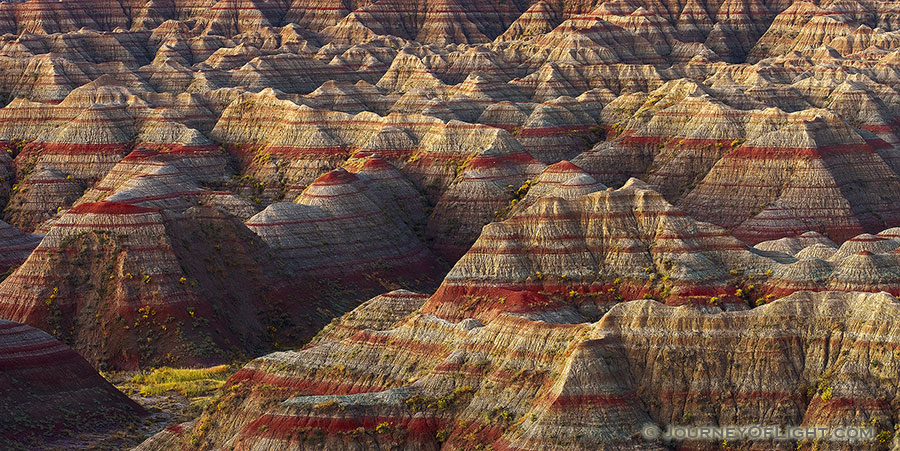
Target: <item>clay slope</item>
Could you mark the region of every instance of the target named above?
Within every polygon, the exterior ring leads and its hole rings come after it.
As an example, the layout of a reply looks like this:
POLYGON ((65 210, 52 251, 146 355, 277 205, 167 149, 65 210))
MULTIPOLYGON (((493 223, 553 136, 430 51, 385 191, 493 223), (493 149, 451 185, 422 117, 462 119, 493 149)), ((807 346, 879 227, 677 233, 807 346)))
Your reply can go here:
MULTIPOLYGON (((853 126, 849 116, 812 107, 791 113, 775 108, 761 109, 759 101, 748 96, 750 90, 734 92, 735 82, 725 79, 710 86, 687 80, 672 81, 645 96, 623 96, 610 103, 602 112, 615 127, 619 137, 578 156, 572 160, 604 183, 614 184, 628 176, 641 176, 696 218, 723 226, 749 243, 815 230, 841 241, 864 231, 873 233, 897 223, 897 211, 889 200, 897 197, 898 189, 893 130, 890 126, 853 126), (875 192, 864 188, 872 184, 880 186, 875 192), (881 130, 880 136, 866 130, 881 130)), ((806 105, 834 105, 853 84, 848 80, 809 96, 806 105)), ((790 91, 830 82, 810 77, 796 83, 790 91)), ((856 97, 872 90, 856 83, 856 97)))
MULTIPOLYGON (((581 162, 599 182, 616 187, 633 175, 658 186, 670 201, 698 190, 681 204, 692 214, 713 210, 730 215, 700 217, 736 231, 740 238, 755 242, 815 228, 840 241, 862 231, 875 232, 896 223, 896 138, 897 74, 891 66, 897 46, 895 12, 888 3, 689 2, 683 5, 663 2, 567 3, 548 1, 486 6, 469 2, 306 2, 214 1, 132 4, 36 1, 4 3, 6 35, 0 48, 0 63, 5 69, 0 92, 8 103, 0 111, 0 134, 13 158, 9 181, 26 189, 15 193, 5 219, 30 230, 71 202, 79 189, 90 188, 134 148, 200 153, 222 160, 217 147, 222 144, 240 164, 207 167, 207 178, 249 177, 233 189, 263 204, 292 199, 318 176, 345 163, 356 151, 376 150, 407 174, 436 210, 429 227, 437 252, 452 260, 460 256, 509 195, 496 193, 482 207, 455 192, 437 206, 466 161, 490 148, 526 153, 546 165, 565 159, 581 162), (736 181, 745 194, 722 206, 722 187, 735 171, 773 181, 764 187, 736 181), (682 88, 665 82, 691 80, 715 100, 692 97, 672 105, 682 88), (888 180, 879 199, 855 193, 874 179, 888 180), (829 209, 794 198, 808 189, 826 197, 829 209), (745 159, 768 160, 764 171, 743 171, 745 159), (740 142, 753 143, 740 155, 724 158, 740 142), (831 155, 806 167, 805 158, 821 151, 831 155), (820 134, 821 127, 834 128, 841 139, 820 134), (751 56, 752 65, 728 64, 751 56), (604 158, 625 161, 611 169, 604 158), (824 223, 830 216, 838 219, 828 231, 824 223), (262 181, 261 194, 248 187, 262 181), (446 132, 446 139, 422 139, 446 132), (450 203, 462 211, 441 211, 450 203), (465 131, 475 123, 489 126, 465 131)), ((504 174, 517 187, 540 171, 523 155, 504 174)))
POLYGON ((376 151, 408 176, 434 210, 427 227, 435 251, 452 261, 464 253, 485 224, 515 196, 497 186, 520 186, 544 167, 564 159, 576 161, 603 185, 618 186, 633 175, 658 186, 671 202, 698 189, 681 203, 692 215, 713 210, 730 215, 700 217, 736 231, 740 238, 755 242, 815 228, 838 240, 895 225, 897 120, 896 11, 886 2, 755 2, 623 2, 605 3, 544 1, 497 5, 459 1, 329 2, 215 1, 127 2, 3 2, 0 92, 6 104, 0 111, 0 136, 13 160, 4 167, 10 186, 17 185, 4 219, 27 229, 38 229, 59 207, 68 208, 79 190, 90 189, 130 152, 144 146, 203 164, 204 178, 221 188, 222 179, 240 178, 227 189, 265 205, 294 199, 312 181, 362 152, 376 151), (465 164, 483 153, 516 155, 489 161, 499 169, 484 186, 471 187, 465 164), (743 195, 723 206, 722 185, 734 175, 729 170, 774 181, 768 186, 739 182, 743 195), (672 105, 682 89, 671 81, 690 80, 716 100, 691 97, 672 105), (873 179, 886 180, 881 197, 856 194, 873 179), (827 197, 828 209, 795 198, 808 190, 827 197), (764 171, 743 171, 746 158, 768 161, 764 171), (725 155, 739 142, 753 143, 742 155, 725 155), (806 166, 805 158, 823 152, 831 155, 806 166), (821 134, 821 127, 834 128, 841 139, 821 134), (238 164, 224 165, 226 149, 238 164), (828 231, 824 224, 831 215, 838 220, 828 231), (491 199, 482 203, 472 198, 476 192, 491 199), (752 65, 732 64, 749 57, 752 65), (767 133, 789 127, 789 133, 767 133))
POLYGON ((41 328, 75 349, 97 368, 124 369, 225 362, 305 346, 251 361, 196 424, 170 428, 143 447, 221 448, 653 448, 633 435, 643 422, 843 424, 866 422, 893 431, 891 342, 900 269, 900 9, 892 1, 672 0, 524 0, 496 2, 469 0, 0 0, 0 273, 0 316, 41 328))
MULTIPOLYGON (((673 302, 707 301, 711 297, 735 289, 728 287, 739 281, 737 275, 749 278, 764 276, 767 266, 775 262, 753 251, 718 227, 696 221, 640 181, 632 179, 618 190, 593 188, 596 192, 565 198, 554 192, 546 194, 505 221, 489 224, 471 249, 459 260, 424 310, 448 319, 460 319, 469 315, 483 320, 496 312, 544 312, 554 310, 570 303, 583 306, 587 315, 596 315, 598 308, 626 299, 653 296, 673 302)), ((727 295, 721 302, 745 302, 727 295)), ((571 184, 588 177, 574 175, 571 184)))
MULTIPOLYGON (((220 443, 248 450, 262 445, 286 449, 392 446, 425 448, 489 446, 516 449, 654 449, 663 444, 641 440, 638 428, 643 424, 782 424, 827 426, 864 423, 889 432, 892 428, 891 383, 896 377, 892 353, 882 350, 894 341, 899 301, 888 294, 803 293, 798 293, 750 311, 708 314, 694 309, 666 307, 654 301, 637 301, 615 306, 596 323, 560 324, 504 313, 483 324, 472 318, 453 323, 415 312, 389 326, 369 323, 357 334, 327 337, 303 351, 273 354, 252 362, 229 382, 233 389, 201 417, 193 431, 169 439, 169 445, 191 442, 203 447, 220 443), (673 334, 672 330, 690 330, 702 333, 673 334)), ((784 445, 776 442, 757 442, 748 445, 770 448, 784 445)), ((392 297, 369 301, 384 306, 396 302, 392 297)), ((825 442, 818 446, 841 450, 841 443, 825 442)), ((713 449, 708 443, 693 442, 692 446, 713 449)))
POLYGON ((422 310, 453 321, 471 316, 484 321, 498 313, 517 313, 539 317, 554 312, 561 314, 555 321, 581 321, 595 319, 617 302, 648 297, 673 305, 696 303, 732 309, 751 308, 800 290, 822 291, 871 292, 885 291, 900 296, 897 229, 886 229, 875 235, 862 233, 838 245, 820 233, 809 231, 794 237, 762 242, 752 249, 717 226, 697 221, 643 183, 632 180, 618 190, 604 188, 569 162, 548 167, 514 208, 510 219, 485 226, 477 242, 457 263, 422 310), (573 307, 579 316, 566 316, 573 307))
POLYGON ((0 289, 5 295, 1 314, 42 328, 64 340, 101 368, 131 368, 165 364, 209 363, 258 353, 266 349, 303 342, 334 316, 353 308, 368 296, 393 288, 432 286, 442 273, 442 265, 416 237, 424 233, 425 221, 421 196, 403 175, 376 155, 360 161, 353 174, 341 169, 320 177, 297 198, 297 203, 279 202, 258 213, 255 203, 226 192, 203 188, 190 158, 151 151, 131 152, 72 207, 47 223, 47 236, 0 289))
POLYGON ((92 432, 101 432, 109 428, 125 426, 136 421, 146 412, 104 379, 78 354, 48 334, 32 327, 10 321, 0 320, 0 405, 0 437, 8 449, 29 449, 55 437, 92 432))
POLYGON ((661 445, 642 441, 637 428, 643 424, 778 424, 811 425, 868 424, 890 432, 894 411, 890 404, 891 352, 872 355, 893 341, 892 321, 900 312, 900 302, 884 289, 898 294, 898 230, 857 236, 839 246, 815 231, 749 247, 715 226, 695 221, 639 181, 621 187, 567 197, 565 186, 589 178, 570 163, 550 168, 533 189, 556 179, 556 185, 505 221, 490 224, 432 297, 398 290, 373 299, 328 326, 304 350, 271 354, 250 363, 230 380, 233 389, 202 415, 193 431, 163 436, 144 445, 148 450, 190 442, 199 447, 224 443, 247 450, 264 444, 285 449, 397 446, 426 448, 488 446, 522 449, 568 448, 639 449, 661 445))
MULTIPOLYGON (((35 325, 59 337, 100 368, 133 368, 168 362, 185 364, 221 360, 271 344, 276 338, 266 332, 263 319, 270 308, 278 319, 283 313, 278 305, 287 299, 276 297, 278 277, 266 262, 269 258, 265 245, 239 222, 214 209, 196 206, 181 214, 122 202, 104 201, 82 204, 70 210, 55 222, 33 254, 0 285, 4 300, 2 306, 3 316, 35 325), (267 293, 274 298, 267 304, 259 300, 267 293)), ((294 333, 302 331, 306 322, 292 316, 294 333)))
POLYGON ((432 277, 440 270, 435 258, 418 238, 413 230, 423 231, 424 221, 421 197, 408 181, 403 180, 402 175, 382 160, 373 159, 355 174, 340 168, 317 178, 293 203, 283 202, 273 204, 247 221, 247 225, 286 260, 285 266, 294 268, 306 276, 335 281, 353 277, 370 279, 369 284, 383 278, 414 280, 432 277))
POLYGON ((40 235, 28 234, 6 223, 0 222, 0 267, 4 268, 4 274, 8 275, 10 271, 25 261, 30 254, 38 245, 41 239, 40 235))

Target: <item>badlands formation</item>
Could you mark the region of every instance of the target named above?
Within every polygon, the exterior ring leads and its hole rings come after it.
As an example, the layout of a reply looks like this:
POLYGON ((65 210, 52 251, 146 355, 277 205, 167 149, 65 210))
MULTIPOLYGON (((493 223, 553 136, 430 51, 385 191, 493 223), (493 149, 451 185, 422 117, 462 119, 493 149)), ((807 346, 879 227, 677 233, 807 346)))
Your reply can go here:
POLYGON ((97 373, 168 366, 188 367, 248 360, 196 420, 162 430, 138 449, 720 449, 900 449, 900 256, 900 2, 882 0, 0 0, 0 440, 29 450, 74 431, 92 433, 129 424, 145 414, 97 373), (878 436, 862 444, 823 440, 669 442, 642 438, 641 426, 660 425, 870 426, 878 436))

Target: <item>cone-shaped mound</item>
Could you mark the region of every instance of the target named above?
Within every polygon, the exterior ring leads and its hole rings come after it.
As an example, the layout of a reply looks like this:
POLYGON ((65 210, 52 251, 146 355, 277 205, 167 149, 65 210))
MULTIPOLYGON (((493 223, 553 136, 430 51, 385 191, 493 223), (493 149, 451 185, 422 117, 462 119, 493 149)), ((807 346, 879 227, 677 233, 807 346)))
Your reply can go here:
POLYGON ((103 378, 77 353, 45 332, 26 325, 0 319, 0 414, 0 435, 5 445, 13 448, 34 446, 65 431, 98 432, 135 423, 146 412, 103 378))

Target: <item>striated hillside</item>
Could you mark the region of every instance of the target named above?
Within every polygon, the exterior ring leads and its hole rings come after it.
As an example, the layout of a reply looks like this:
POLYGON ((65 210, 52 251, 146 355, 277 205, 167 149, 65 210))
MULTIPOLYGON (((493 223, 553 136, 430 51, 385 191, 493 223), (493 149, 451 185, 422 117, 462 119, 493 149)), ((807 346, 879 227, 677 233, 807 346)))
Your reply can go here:
MULTIPOLYGON (((172 426, 143 444, 140 449, 653 449, 657 447, 771 449, 851 449, 845 444, 806 441, 770 443, 648 442, 638 434, 641 424, 710 424, 869 425, 884 433, 866 447, 899 447, 894 343, 900 284, 900 2, 883 0, 0 0, 0 318, 43 330, 98 370, 115 371, 246 362, 195 422, 172 426)), ((67 383, 52 381, 58 388, 30 395, 21 381, 10 398, 53 420, 73 410, 48 408, 67 396, 67 383)), ((77 416, 102 418, 110 404, 100 398, 77 416)), ((1 437, 20 439, 34 431, 17 426, 1 437)), ((100 380, 81 367, 82 380, 100 380)))
POLYGON ((72 350, 46 333, 26 325, 0 319, 0 439, 6 449, 33 449, 49 438, 97 432, 134 423, 147 413, 96 373, 89 363, 72 350))
MULTIPOLYGON (((890 433, 897 410, 892 404, 897 373, 895 352, 889 351, 896 339, 897 299, 887 294, 801 292, 749 311, 711 314, 683 307, 668 307, 651 300, 616 305, 599 322, 570 324, 553 321, 554 315, 531 318, 505 313, 484 324, 470 318, 456 323, 416 312, 388 327, 343 320, 337 327, 367 327, 351 336, 327 336, 304 351, 272 354, 252 362, 231 379, 231 389, 199 419, 193 431, 170 437, 144 449, 160 449, 180 443, 216 448, 224 444, 239 449, 294 449, 415 448, 419 449, 491 447, 505 449, 653 449, 655 444, 644 442, 637 433, 641 424, 782 424, 826 426, 872 424, 890 433)), ((770 450, 779 443, 745 443, 770 450)), ((702 449, 717 449, 719 444, 694 443, 702 449)))
MULTIPOLYGON (((589 449, 647 449, 663 444, 643 441, 638 428, 645 423, 694 425, 767 424, 831 426, 867 424, 891 435, 897 410, 892 402, 897 376, 895 345, 900 302, 891 294, 900 295, 900 243, 896 229, 858 236, 838 246, 817 232, 748 246, 712 225, 695 221, 639 182, 631 181, 618 190, 605 189, 566 200, 549 194, 506 221, 490 224, 432 297, 398 290, 372 299, 328 326, 303 350, 270 354, 249 363, 229 380, 227 391, 185 432, 156 437, 142 449, 162 449, 179 443, 199 447, 302 449, 410 448, 589 449)), ((745 447, 787 447, 784 442, 747 442, 745 447)), ((717 449, 718 444, 696 442, 699 449, 717 449)))

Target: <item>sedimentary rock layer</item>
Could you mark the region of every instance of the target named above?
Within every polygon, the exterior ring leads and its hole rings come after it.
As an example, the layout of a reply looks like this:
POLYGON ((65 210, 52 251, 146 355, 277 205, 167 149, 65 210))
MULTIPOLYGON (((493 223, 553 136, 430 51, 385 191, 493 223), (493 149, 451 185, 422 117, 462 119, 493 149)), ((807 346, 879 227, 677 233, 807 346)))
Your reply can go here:
POLYGON ((99 375, 90 364, 71 349, 48 334, 30 326, 0 319, 0 421, 0 439, 8 449, 39 447, 46 440, 65 435, 96 432, 133 423, 146 412, 99 375))
MULTIPOLYGON (((198 425, 173 443, 228 444, 242 450, 265 446, 288 449, 390 446, 425 448, 489 446, 516 449, 575 448, 610 449, 652 449, 664 444, 644 441, 638 432, 642 424, 782 424, 812 426, 871 425, 879 432, 891 430, 896 409, 890 405, 892 381, 897 378, 892 347, 900 303, 888 294, 809 293, 803 291, 751 311, 711 313, 685 307, 672 308, 650 300, 617 305, 595 323, 561 324, 506 313, 484 324, 472 319, 450 322, 414 312, 390 326, 371 323, 354 335, 328 336, 303 351, 272 354, 252 362, 230 380, 231 390, 200 418, 198 425)), ((374 299, 363 308, 371 312, 377 302, 387 307, 393 298, 374 299)), ((777 442, 756 442, 751 446, 780 447, 777 442)), ((818 446, 841 448, 841 443, 827 442, 818 446)), ((708 444, 694 442, 691 446, 709 448, 708 444)))
POLYGON ((896 415, 887 395, 894 365, 878 346, 891 347, 894 299, 900 292, 900 66, 900 9, 891 1, 671 0, 485 2, 473 0, 30 0, 0 2, 0 249, 0 316, 42 328, 69 344, 97 367, 124 369, 248 358, 312 340, 306 349, 254 360, 195 424, 171 428, 144 447, 353 447, 638 448, 654 446, 635 439, 632 425, 648 421, 847 423, 873 421, 888 432, 896 415))

